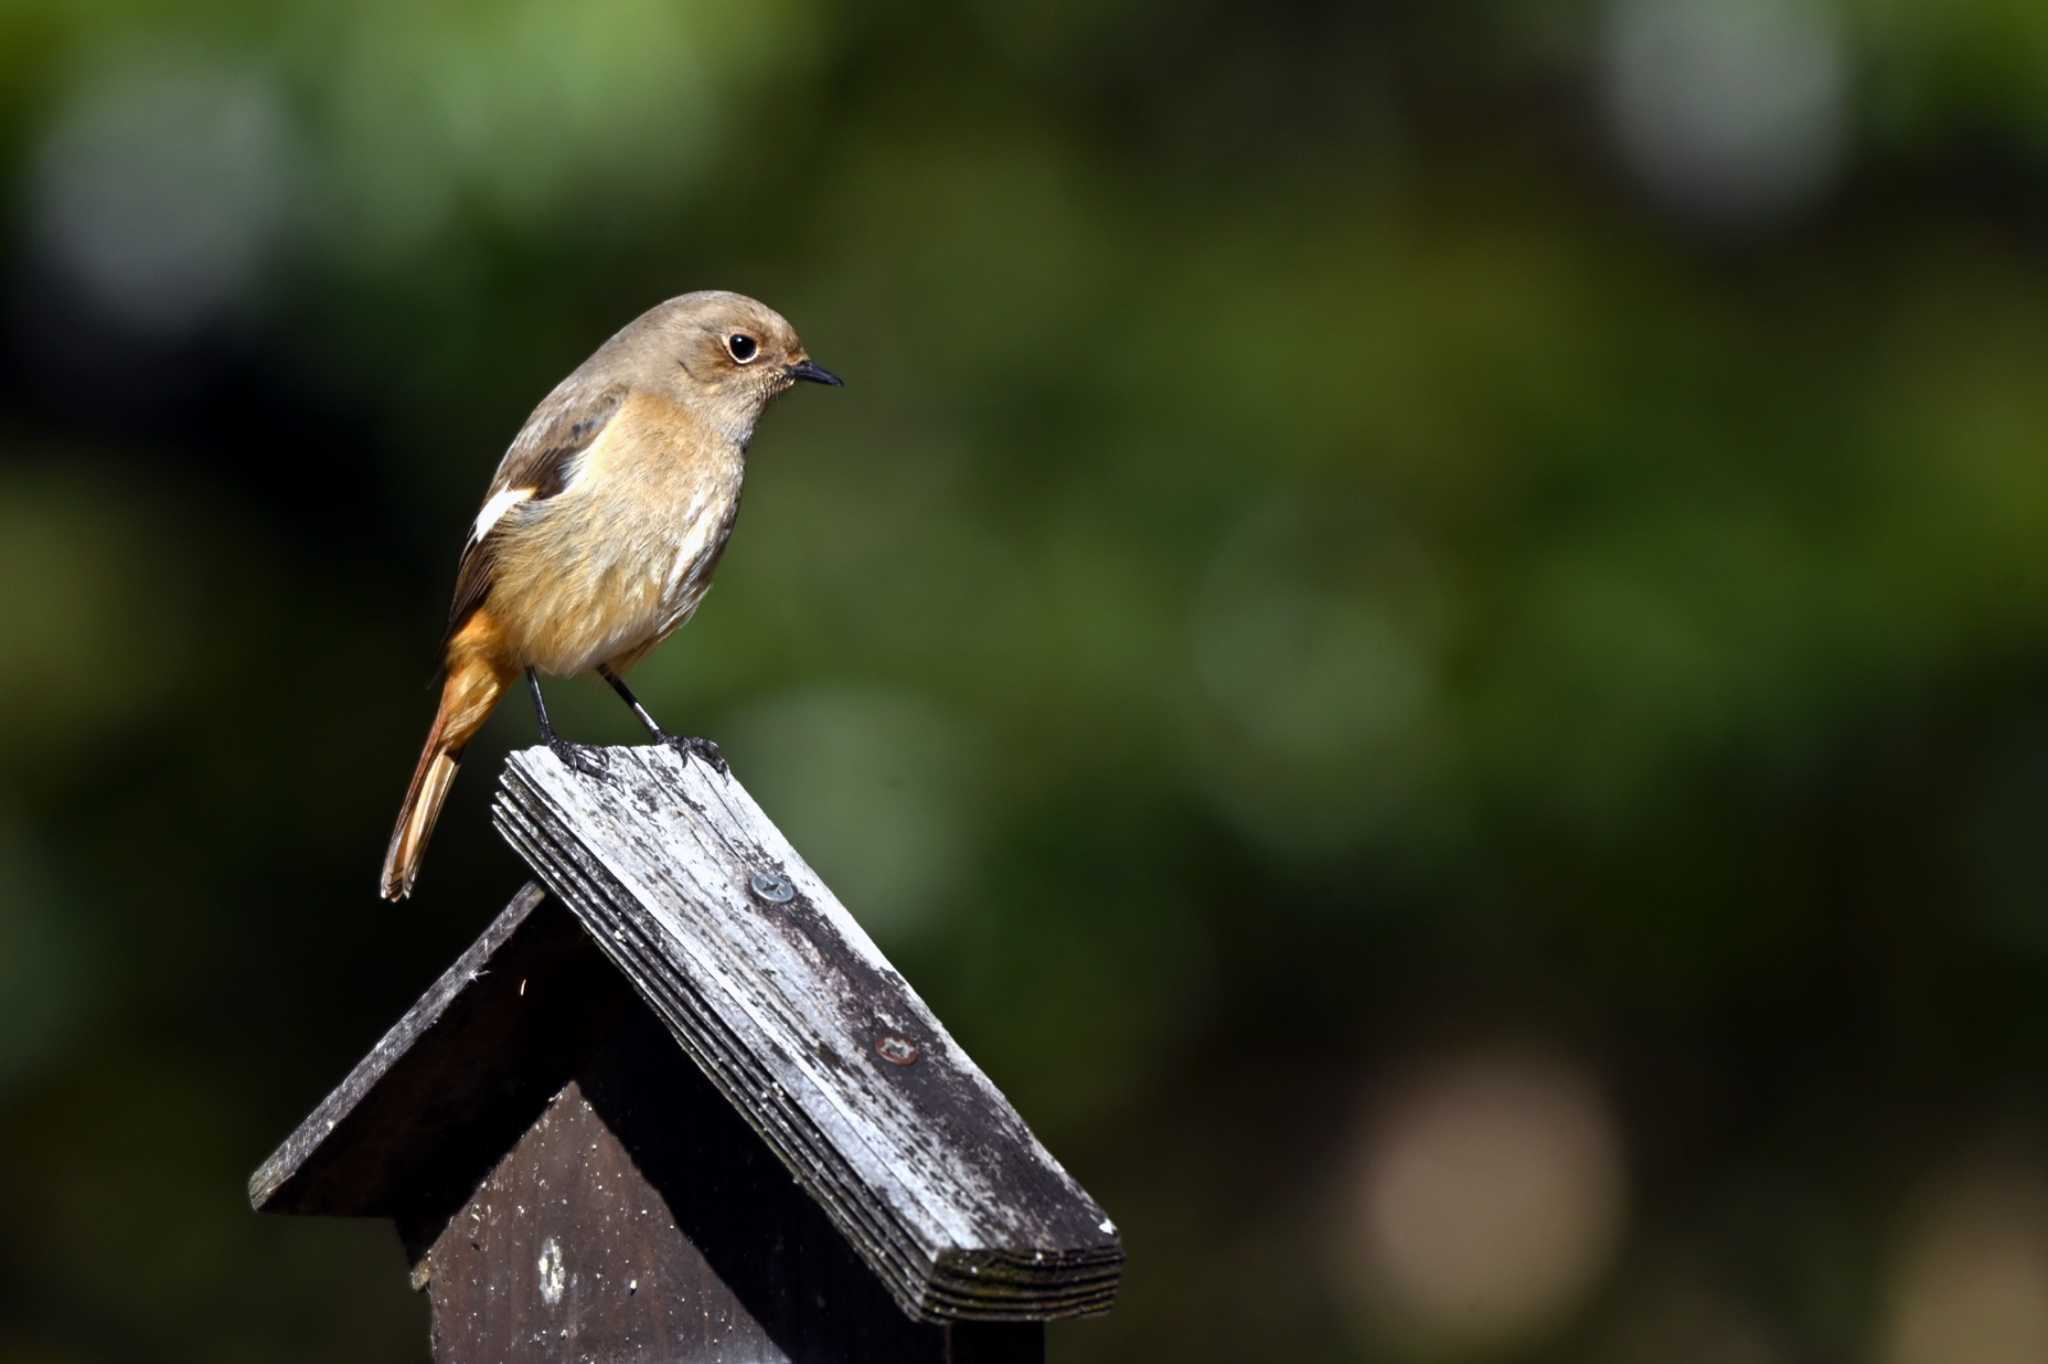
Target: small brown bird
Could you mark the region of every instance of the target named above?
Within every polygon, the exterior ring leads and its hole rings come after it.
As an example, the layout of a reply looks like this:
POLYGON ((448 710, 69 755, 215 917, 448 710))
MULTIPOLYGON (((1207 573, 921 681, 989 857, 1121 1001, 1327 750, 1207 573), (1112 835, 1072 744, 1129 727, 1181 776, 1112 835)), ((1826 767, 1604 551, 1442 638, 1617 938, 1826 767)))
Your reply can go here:
POLYGON ((596 669, 656 738, 725 770, 719 750, 709 740, 670 735, 658 725, 622 680, 626 670, 691 617, 707 589, 738 515, 748 442, 768 401, 800 380, 838 386, 842 380, 812 362, 789 322, 763 304, 739 294, 706 290, 658 304, 617 333, 553 390, 521 427, 499 466, 461 554, 445 649, 446 675, 438 710, 401 808, 383 868, 380 894, 393 901, 407 897, 465 747, 520 672, 525 672, 543 739, 563 761, 586 772, 602 772, 601 754, 561 739, 549 722, 537 672, 563 677, 596 669))

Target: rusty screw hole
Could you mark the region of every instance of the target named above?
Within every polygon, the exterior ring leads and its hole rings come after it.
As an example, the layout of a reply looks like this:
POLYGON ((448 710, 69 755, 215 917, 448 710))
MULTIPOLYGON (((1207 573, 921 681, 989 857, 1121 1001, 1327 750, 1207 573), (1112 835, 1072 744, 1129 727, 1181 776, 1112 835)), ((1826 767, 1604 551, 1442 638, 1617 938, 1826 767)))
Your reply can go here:
POLYGON ((919 1048, 907 1039, 892 1035, 884 1035, 875 1042, 875 1050, 883 1060, 893 1065, 906 1067, 915 1063, 921 1055, 919 1048))

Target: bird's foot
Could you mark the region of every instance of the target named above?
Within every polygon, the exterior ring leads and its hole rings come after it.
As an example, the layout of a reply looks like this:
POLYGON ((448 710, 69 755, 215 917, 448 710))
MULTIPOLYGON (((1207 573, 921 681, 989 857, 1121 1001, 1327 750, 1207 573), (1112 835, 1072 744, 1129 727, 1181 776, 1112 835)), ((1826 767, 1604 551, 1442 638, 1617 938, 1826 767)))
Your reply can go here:
POLYGON ((686 759, 693 754, 721 775, 729 774, 729 766, 718 745, 708 738, 676 735, 664 735, 662 742, 673 748, 686 759))
POLYGON ((558 737, 550 737, 547 741, 547 747, 569 770, 588 776, 602 778, 608 775, 608 762, 602 749, 594 745, 577 744, 558 737))

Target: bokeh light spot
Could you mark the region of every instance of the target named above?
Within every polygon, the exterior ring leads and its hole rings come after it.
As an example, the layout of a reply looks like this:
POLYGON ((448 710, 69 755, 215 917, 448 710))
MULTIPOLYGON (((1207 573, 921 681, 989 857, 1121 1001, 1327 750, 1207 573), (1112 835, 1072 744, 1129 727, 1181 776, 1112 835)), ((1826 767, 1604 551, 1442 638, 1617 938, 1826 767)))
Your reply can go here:
POLYGON ((91 67, 59 109, 41 143, 32 200, 37 239, 44 255, 109 314, 138 331, 175 335, 207 321, 255 287, 274 253, 289 213, 296 143, 275 84, 257 72, 156 54, 131 60, 109 60, 91 67))
POLYGON ((1711 224, 1750 224, 1781 217, 1814 201, 1830 186, 1843 155, 1846 141, 1847 59, 1839 26, 1825 11, 1802 0, 1610 0, 1602 71, 1609 118, 1625 159, 1654 195, 1675 211, 1711 224))
POLYGON ((1502 1053, 1470 1055, 1432 1068, 1392 1101, 1366 1136, 1355 1205, 1359 1302, 1386 1311, 1409 1332, 1450 1345, 1494 1344, 1523 1338, 1554 1322, 1583 1298, 1609 1264, 1620 1230, 1626 1193, 1621 1144, 1604 1101, 1582 1066, 1543 1054, 1502 1053))
POLYGON ((1890 1295, 1890 1318, 1881 1357, 1885 1364, 2035 1364, 2048 1357, 2048 1182, 2038 1170, 2003 1166, 1952 1175, 1931 1193, 1906 1234, 1890 1295))

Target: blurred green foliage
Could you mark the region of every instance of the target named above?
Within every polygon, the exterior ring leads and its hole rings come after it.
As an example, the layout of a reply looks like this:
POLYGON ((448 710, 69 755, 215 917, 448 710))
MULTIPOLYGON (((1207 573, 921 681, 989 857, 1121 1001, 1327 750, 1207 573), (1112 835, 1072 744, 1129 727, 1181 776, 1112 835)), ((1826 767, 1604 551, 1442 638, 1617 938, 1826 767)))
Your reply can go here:
MULTIPOLYGON (((782 309, 849 388, 784 399, 756 439, 745 518, 704 612, 635 678, 655 714, 718 739, 766 806, 1125 1231, 1133 1265, 1115 1316, 1053 1331, 1055 1359, 1920 1359, 1922 1192, 1988 1150, 2017 1182, 2040 1178, 2048 1043, 2048 456, 2048 8, 2006 0, 1748 0, 1718 29, 1699 4, 1236 6, 582 3, 0 3, 0 196, 4 214, 0 884, 0 1356, 27 1361, 424 1358, 424 1318, 385 1230, 252 1217, 244 1177, 522 880, 484 818, 495 753, 533 734, 514 704, 469 764, 410 906, 373 898, 382 839, 432 706, 427 681, 457 544, 504 442, 551 382, 642 307, 697 286, 743 289, 782 309), (1496 1045, 1544 1047, 1598 1078, 1626 1172, 1618 1248, 1543 1321, 1482 1343, 1403 1322, 1354 1251, 1357 1168, 1404 1077, 1496 1045), (1823 54, 1780 86, 1816 133, 1790 151, 1740 118, 1760 93, 1742 47, 1823 54)), ((557 686, 564 729, 626 742, 634 727, 599 686, 557 686)))

